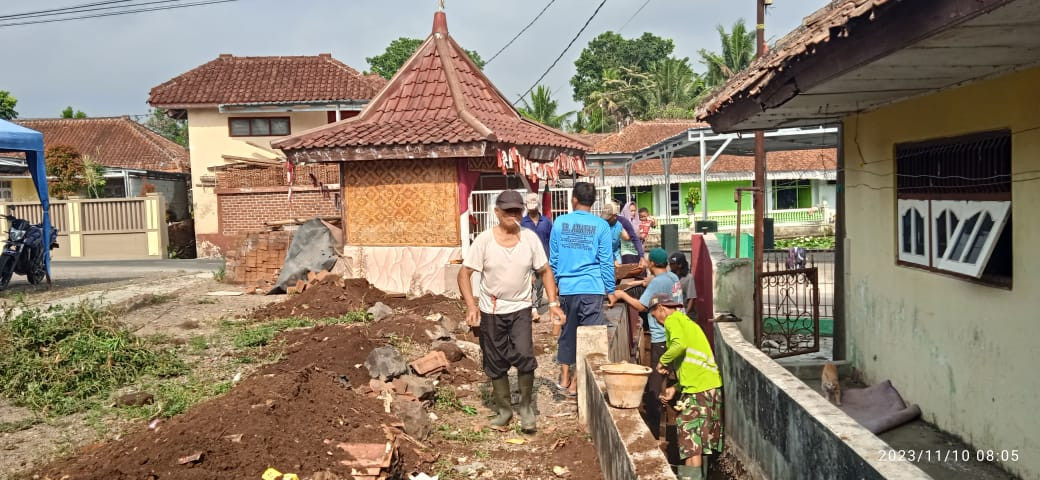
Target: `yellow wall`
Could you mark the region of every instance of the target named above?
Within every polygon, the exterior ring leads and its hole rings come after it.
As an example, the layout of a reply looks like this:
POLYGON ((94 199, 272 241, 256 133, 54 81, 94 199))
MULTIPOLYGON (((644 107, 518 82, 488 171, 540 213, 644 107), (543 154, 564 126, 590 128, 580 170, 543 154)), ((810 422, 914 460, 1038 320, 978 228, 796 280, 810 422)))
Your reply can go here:
POLYGON ((215 108, 188 110, 189 136, 189 146, 191 162, 192 190, 196 234, 218 234, 217 211, 217 201, 212 187, 199 187, 201 177, 216 175, 208 167, 226 164, 221 155, 231 155, 249 157, 259 154, 269 159, 273 155, 246 143, 248 141, 267 146, 271 140, 279 137, 229 137, 228 117, 269 117, 290 116, 291 133, 297 133, 301 131, 323 125, 327 123, 327 113, 323 111, 315 112, 270 113, 258 114, 249 113, 221 114, 215 108))
POLYGON ((1007 462, 1004 467, 1026 478, 1040 479, 1040 416, 1040 372, 1038 368, 1040 304, 1040 213, 1040 180, 1014 183, 1012 195, 1013 249, 1014 266, 1012 290, 983 286, 957 278, 897 265, 893 144, 999 129, 1012 129, 1012 168, 1016 179, 1032 177, 1021 173, 1040 169, 1040 67, 894 105, 869 113, 845 119, 846 206, 848 246, 846 288, 849 357, 871 383, 890 378, 909 403, 919 403, 926 419, 981 449, 1019 449, 1019 462, 1007 462))
POLYGON ((35 186, 30 178, 17 178, 11 179, 12 197, 12 202, 38 202, 39 198, 36 191, 35 186))

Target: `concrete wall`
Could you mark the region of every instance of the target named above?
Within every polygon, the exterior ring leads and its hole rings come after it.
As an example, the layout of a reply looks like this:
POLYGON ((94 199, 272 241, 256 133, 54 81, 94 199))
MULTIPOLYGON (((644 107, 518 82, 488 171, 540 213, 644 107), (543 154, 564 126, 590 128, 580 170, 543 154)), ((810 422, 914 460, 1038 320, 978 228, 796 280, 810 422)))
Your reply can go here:
MULTIPOLYGON (((1023 173, 1040 169, 1040 89, 1040 67, 886 107, 844 121, 848 263, 846 267, 847 287, 845 293, 849 358, 871 383, 890 378, 908 403, 920 404, 925 419, 977 448, 1040 453, 1040 417, 1036 416, 1040 378, 1036 371, 1036 340, 1033 334, 1039 306, 1040 278, 1040 250, 1034 246, 1040 235, 1040 184, 1023 173), (980 285, 963 279, 897 264, 893 147, 897 143, 953 136, 996 129, 1012 130, 1012 170, 1017 180, 1012 189, 1014 279, 1011 290, 980 285)), ((1040 479, 1040 455, 1031 454, 1002 465, 1010 471, 1029 479, 1040 479)))
POLYGON ((587 425, 598 455, 604 480, 673 480, 677 477, 672 473, 666 457, 641 417, 637 409, 620 409, 612 407, 607 403, 605 382, 599 370, 600 366, 609 362, 604 354, 593 354, 582 360, 584 373, 582 385, 582 391, 588 399, 587 425))
MULTIPOLYGON (((201 177, 216 175, 208 167, 226 164, 221 155, 232 155, 252 158, 256 153, 265 158, 273 158, 273 154, 263 149, 248 145, 247 141, 266 146, 276 137, 230 137, 228 121, 229 117, 268 117, 289 116, 291 132, 294 133, 327 124, 327 112, 255 113, 220 114, 215 108, 188 109, 189 147, 191 162, 191 178, 196 234, 201 236, 218 234, 217 199, 212 187, 201 187, 201 177)), ((205 254, 206 246, 199 242, 200 256, 205 254)))
POLYGON ((932 478, 908 461, 881 461, 878 452, 889 449, 887 445, 743 338, 737 326, 731 323, 716 323, 715 346, 716 356, 723 377, 724 393, 725 432, 728 447, 736 454, 750 474, 757 478, 780 479, 923 479, 932 478))
POLYGON ((714 290, 714 311, 717 315, 723 312, 728 312, 742 320, 737 325, 744 338, 749 340, 753 339, 754 331, 754 305, 753 300, 754 284, 752 264, 751 259, 747 258, 734 259, 720 258, 725 255, 718 251, 712 251, 712 258, 714 262, 715 279, 714 290))

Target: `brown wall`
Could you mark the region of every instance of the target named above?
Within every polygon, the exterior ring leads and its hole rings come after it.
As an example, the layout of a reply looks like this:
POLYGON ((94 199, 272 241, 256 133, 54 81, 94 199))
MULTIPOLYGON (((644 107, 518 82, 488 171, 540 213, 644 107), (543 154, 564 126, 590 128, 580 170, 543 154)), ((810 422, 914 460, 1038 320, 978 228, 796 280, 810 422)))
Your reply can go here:
POLYGON ((218 194, 220 235, 232 236, 259 231, 265 228, 264 222, 286 220, 293 218, 301 218, 308 219, 317 216, 339 216, 340 212, 336 209, 332 196, 337 192, 329 192, 330 198, 324 198, 320 192, 312 188, 305 190, 294 188, 291 206, 287 197, 287 188, 267 188, 250 190, 218 189, 218 194))
POLYGON ((458 182, 457 159, 428 159, 350 162, 342 164, 346 223, 346 244, 359 246, 398 245, 421 246, 457 246, 461 244, 458 221, 458 182))

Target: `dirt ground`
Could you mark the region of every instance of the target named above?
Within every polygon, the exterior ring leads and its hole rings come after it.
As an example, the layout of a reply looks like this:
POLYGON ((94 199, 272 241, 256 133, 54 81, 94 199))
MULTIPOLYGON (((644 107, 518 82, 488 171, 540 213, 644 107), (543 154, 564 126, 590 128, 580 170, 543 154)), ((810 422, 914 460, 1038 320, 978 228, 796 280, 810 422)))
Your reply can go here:
MULTIPOLYGON (((229 391, 149 428, 147 420, 126 418, 110 410, 100 417, 84 414, 37 423, 21 409, 0 409, 0 423, 23 416, 30 425, 15 432, 0 432, 0 472, 34 471, 42 479, 198 479, 202 478, 257 479, 268 466, 309 478, 317 472, 329 471, 345 479, 352 477, 340 461, 348 457, 331 446, 341 442, 381 442, 400 420, 385 411, 383 402, 364 391, 370 377, 362 365, 372 349, 390 343, 412 360, 430 349, 428 315, 437 314, 463 321, 461 303, 441 297, 410 299, 388 296, 357 280, 340 287, 332 280, 293 297, 230 296, 213 298, 204 293, 229 289, 226 285, 204 280, 189 288, 154 298, 139 298, 125 303, 123 320, 137 329, 138 334, 183 350, 206 341, 208 346, 192 352, 200 377, 214 382, 241 376, 229 391), (229 329, 289 317, 320 319, 340 317, 377 301, 393 307, 394 315, 378 322, 293 329, 280 334, 272 343, 249 354, 269 361, 242 364, 245 354, 229 345, 229 329), (202 452, 199 460, 180 464, 179 459, 202 452), (59 456, 57 461, 40 467, 40 463, 59 456)), ((516 429, 501 433, 486 428, 490 409, 484 404, 489 386, 476 358, 464 358, 439 375, 438 400, 431 408, 433 432, 420 442, 397 438, 404 473, 440 474, 440 478, 559 478, 552 468, 566 468, 563 479, 601 479, 600 467, 589 437, 578 427, 575 404, 551 388, 557 369, 551 359, 556 347, 546 322, 535 325, 536 349, 541 353, 536 385, 540 432, 525 436, 516 429)), ((471 334, 459 339, 475 342, 471 334)), ((28 478, 23 473, 8 478, 28 478)))

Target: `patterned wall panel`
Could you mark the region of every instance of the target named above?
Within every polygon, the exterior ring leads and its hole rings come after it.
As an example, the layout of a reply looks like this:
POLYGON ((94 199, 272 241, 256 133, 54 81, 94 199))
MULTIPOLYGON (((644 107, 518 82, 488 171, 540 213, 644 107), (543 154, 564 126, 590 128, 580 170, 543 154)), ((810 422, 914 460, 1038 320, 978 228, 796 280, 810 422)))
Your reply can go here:
POLYGON ((427 159, 348 162, 341 164, 343 169, 347 244, 356 246, 397 245, 424 246, 460 246, 458 218, 458 196, 457 159, 427 159))

